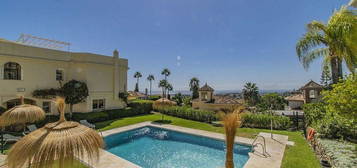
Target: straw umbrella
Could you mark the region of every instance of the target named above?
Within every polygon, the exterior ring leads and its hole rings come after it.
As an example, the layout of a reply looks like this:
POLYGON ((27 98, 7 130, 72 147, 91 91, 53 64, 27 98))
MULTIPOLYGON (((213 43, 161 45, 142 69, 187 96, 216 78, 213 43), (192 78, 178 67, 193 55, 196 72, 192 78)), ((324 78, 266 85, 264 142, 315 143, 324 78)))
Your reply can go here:
POLYGON ((84 126, 76 122, 66 121, 64 114, 65 106, 64 99, 61 98, 56 101, 60 115, 59 121, 47 124, 43 127, 25 136, 11 147, 7 160, 8 166, 10 168, 20 168, 27 163, 32 164, 31 167, 36 168, 52 167, 55 161, 59 163, 59 168, 71 167, 75 158, 83 159, 86 155, 90 161, 99 159, 99 153, 100 149, 103 145, 103 140, 99 134, 94 130, 84 126))
POLYGON ((241 123, 240 114, 241 110, 240 108, 231 113, 225 114, 222 118, 223 123, 225 131, 226 143, 226 158, 225 167, 228 168, 234 168, 233 155, 234 145, 234 141, 237 129, 240 125, 241 123))
POLYGON ((20 98, 20 102, 21 104, 10 109, 2 114, 0 120, 2 122, 0 122, 2 126, 6 126, 14 124, 23 124, 35 122, 41 120, 45 118, 45 113, 42 108, 39 107, 34 105, 24 104, 24 98, 22 95, 20 98))
POLYGON ((177 103, 166 98, 161 98, 159 99, 155 101, 154 101, 153 105, 153 109, 156 110, 157 110, 162 114, 162 118, 161 120, 162 122, 164 118, 164 114, 165 108, 172 106, 177 105, 177 103))
POLYGON ((42 108, 41 108, 37 106, 26 104, 24 102, 24 97, 20 95, 20 105, 14 107, 3 113, 0 118, 1 134, 1 153, 3 153, 4 147, 4 138, 3 140, 4 127, 9 125, 16 124, 23 124, 24 126, 24 131, 26 123, 33 122, 44 119, 45 117, 45 113, 42 108))

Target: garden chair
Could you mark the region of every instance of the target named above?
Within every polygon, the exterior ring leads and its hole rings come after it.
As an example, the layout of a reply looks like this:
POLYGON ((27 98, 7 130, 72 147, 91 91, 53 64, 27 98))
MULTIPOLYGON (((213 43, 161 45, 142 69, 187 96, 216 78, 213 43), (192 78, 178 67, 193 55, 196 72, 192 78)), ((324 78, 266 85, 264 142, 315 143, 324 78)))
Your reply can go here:
POLYGON ((80 122, 81 124, 93 129, 95 129, 95 125, 91 123, 90 123, 86 120, 80 120, 80 122))

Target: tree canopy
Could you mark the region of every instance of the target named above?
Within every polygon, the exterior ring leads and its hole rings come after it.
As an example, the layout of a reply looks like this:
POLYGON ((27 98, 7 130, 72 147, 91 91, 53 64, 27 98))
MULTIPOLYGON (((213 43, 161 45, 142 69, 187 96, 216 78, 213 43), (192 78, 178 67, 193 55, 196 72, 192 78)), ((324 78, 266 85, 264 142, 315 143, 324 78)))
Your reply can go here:
POLYGON ((64 94, 66 104, 70 104, 70 108, 72 114, 73 111, 73 105, 83 102, 85 102, 86 98, 89 96, 88 92, 88 88, 85 82, 83 82, 75 80, 70 80, 72 81, 69 81, 63 85, 62 90, 63 96, 64 94))
POLYGON ((357 41, 357 18, 355 13, 354 13, 345 6, 344 6, 339 10, 335 11, 326 24, 318 21, 313 21, 307 25, 307 32, 298 42, 296 46, 296 51, 299 58, 305 69, 308 69, 310 64, 315 60, 320 57, 324 57, 324 64, 330 64, 331 68, 332 76, 333 83, 337 83, 339 79, 343 77, 342 74, 342 67, 341 62, 344 61, 351 72, 354 73, 354 69, 357 64, 357 49, 356 45, 357 41))
POLYGON ((190 90, 192 93, 192 99, 195 99, 199 97, 199 91, 198 93, 199 87, 199 82, 200 82, 198 78, 195 77, 191 78, 189 85, 190 89, 190 90))
POLYGON ((251 106, 255 106, 259 101, 259 90, 255 83, 247 82, 249 83, 246 83, 242 91, 243 93, 244 100, 245 100, 247 104, 251 106))

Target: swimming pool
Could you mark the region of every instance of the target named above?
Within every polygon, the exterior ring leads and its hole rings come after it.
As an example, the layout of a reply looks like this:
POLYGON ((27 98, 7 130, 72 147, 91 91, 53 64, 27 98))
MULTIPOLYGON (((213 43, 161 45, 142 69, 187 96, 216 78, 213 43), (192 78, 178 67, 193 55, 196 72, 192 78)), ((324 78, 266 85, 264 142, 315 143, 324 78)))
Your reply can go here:
MULTIPOLYGON (((106 150, 111 153, 138 165, 144 168, 219 168, 224 167, 225 159, 225 145, 223 141, 221 141, 205 137, 178 132, 166 129, 158 128, 150 126, 143 127, 128 131, 106 136, 105 138, 106 150)), ((250 146, 235 144, 234 151, 234 158, 235 168, 242 168, 249 158, 248 153, 252 150, 250 146)))

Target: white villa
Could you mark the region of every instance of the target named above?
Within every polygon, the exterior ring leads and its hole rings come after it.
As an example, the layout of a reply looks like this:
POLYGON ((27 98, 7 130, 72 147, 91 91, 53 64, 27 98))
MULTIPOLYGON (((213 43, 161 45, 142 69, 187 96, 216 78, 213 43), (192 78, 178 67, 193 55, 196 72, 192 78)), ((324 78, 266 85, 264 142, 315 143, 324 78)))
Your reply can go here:
POLYGON ((107 56, 89 53, 81 53, 57 50, 32 46, 16 42, 0 39, 0 105, 4 108, 9 108, 15 105, 19 104, 19 96, 25 96, 25 102, 37 105, 44 108, 47 113, 58 113, 51 99, 46 99, 34 98, 32 94, 34 90, 42 89, 59 88, 61 83, 65 83, 73 79, 87 83, 89 95, 84 103, 74 105, 73 112, 86 112, 97 111, 107 109, 113 109, 122 108, 127 105, 118 97, 119 93, 127 90, 127 82, 128 60, 119 57, 119 53, 116 49, 113 53, 113 56, 107 56))

